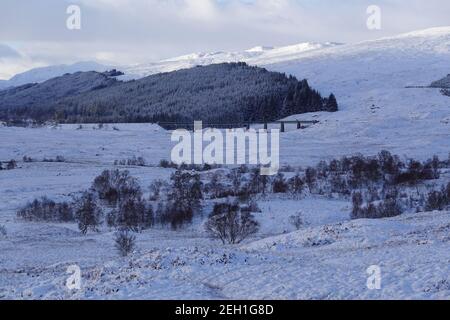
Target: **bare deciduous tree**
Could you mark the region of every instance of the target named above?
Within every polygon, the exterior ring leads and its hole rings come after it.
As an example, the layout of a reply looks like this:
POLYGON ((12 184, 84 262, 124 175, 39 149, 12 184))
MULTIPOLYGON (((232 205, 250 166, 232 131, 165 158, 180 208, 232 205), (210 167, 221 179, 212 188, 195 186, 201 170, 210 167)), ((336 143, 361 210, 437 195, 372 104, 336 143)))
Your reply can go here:
POLYGON ((76 202, 76 208, 75 212, 78 223, 79 229, 85 235, 88 231, 90 229, 96 232, 98 231, 98 228, 101 223, 101 219, 103 215, 102 209, 98 206, 95 197, 93 193, 89 192, 85 192, 76 202))
POLYGON ((293 215, 289 218, 290 223, 298 230, 302 229, 301 228, 304 224, 303 217, 303 213, 300 211, 293 215))
POLYGON ((115 246, 119 253, 122 257, 125 257, 132 253, 135 248, 136 242, 136 237, 128 230, 124 229, 115 233, 115 239, 114 237, 115 245, 115 246))
POLYGON ((5 226, 4 225, 0 225, 0 239, 2 238, 6 238, 7 236, 7 230, 5 226))
POLYGON ((206 230, 210 236, 221 240, 223 244, 229 243, 230 244, 238 244, 251 235, 256 233, 259 229, 259 223, 254 218, 252 214, 246 210, 242 210, 237 203, 226 203, 222 204, 216 204, 212 213, 205 226, 206 230))

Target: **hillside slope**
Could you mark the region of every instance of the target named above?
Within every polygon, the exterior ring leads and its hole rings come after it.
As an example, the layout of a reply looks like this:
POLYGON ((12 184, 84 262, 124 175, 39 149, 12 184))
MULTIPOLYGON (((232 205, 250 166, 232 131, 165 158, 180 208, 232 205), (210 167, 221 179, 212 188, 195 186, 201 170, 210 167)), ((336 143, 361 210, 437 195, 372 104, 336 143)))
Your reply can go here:
POLYGON ((327 42, 328 43, 305 42, 303 43, 280 47, 275 47, 259 46, 240 52, 226 52, 222 51, 207 53, 194 53, 177 57, 166 59, 160 61, 120 67, 126 74, 121 79, 138 79, 150 75, 163 72, 169 72, 182 69, 190 68, 201 65, 203 66, 213 64, 236 62, 245 62, 251 65, 261 66, 272 63, 290 60, 298 55, 306 52, 310 52, 340 45, 339 44, 327 42))
POLYGON ((89 72, 79 72, 72 74, 67 74, 60 77, 53 78, 42 83, 37 84, 29 84, 0 91, 0 106, 11 108, 22 107, 33 108, 54 103, 54 101, 63 98, 88 92, 94 90, 111 86, 117 83, 115 79, 101 73, 91 71, 89 72))
POLYGON ((294 159, 305 159, 331 158, 350 153, 374 154, 384 148, 398 154, 426 158, 435 153, 446 159, 450 150, 450 98, 441 94, 439 88, 407 88, 411 87, 427 87, 433 82, 446 76, 450 69, 450 26, 405 34, 400 36, 348 45, 302 54, 292 61, 265 66, 269 69, 294 75, 300 74, 310 80, 310 84, 322 92, 334 92, 339 102, 340 112, 333 114, 318 113, 293 117, 307 120, 312 119, 320 120, 321 124, 304 131, 290 133, 282 147, 282 161, 290 162, 294 159))

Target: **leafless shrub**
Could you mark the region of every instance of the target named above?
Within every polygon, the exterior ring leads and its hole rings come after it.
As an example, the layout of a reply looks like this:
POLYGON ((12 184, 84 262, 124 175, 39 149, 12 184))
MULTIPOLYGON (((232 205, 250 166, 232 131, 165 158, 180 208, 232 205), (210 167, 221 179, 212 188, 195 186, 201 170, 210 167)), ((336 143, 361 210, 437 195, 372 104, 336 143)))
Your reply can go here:
POLYGON ((426 202, 425 209, 428 211, 440 211, 444 210, 447 206, 450 206, 450 184, 449 182, 445 188, 444 185, 440 191, 432 191, 428 194, 426 202))
POLYGON ((6 170, 12 170, 17 168, 17 162, 13 159, 11 160, 10 161, 6 163, 6 170))
POLYGON ((394 190, 389 192, 385 195, 384 200, 374 203, 369 203, 364 206, 364 202, 361 192, 354 192, 352 198, 353 207, 351 215, 351 219, 377 219, 393 217, 397 216, 402 214, 403 210, 399 203, 398 198, 398 193, 396 189, 392 189, 394 190))
POLYGON ((253 215, 246 210, 242 210, 237 203, 225 203, 223 204, 216 204, 205 226, 207 233, 213 238, 220 239, 223 244, 238 244, 251 235, 256 233, 259 229, 259 223, 254 219, 253 215))
POLYGON ((118 207, 110 212, 107 217, 107 222, 110 227, 114 226, 118 226, 122 229, 127 229, 136 232, 147 229, 153 226, 154 221, 154 217, 153 210, 151 205, 147 205, 143 199, 128 198, 123 201, 119 203, 118 207))
POLYGON ((287 193, 289 189, 289 186, 285 179, 284 175, 282 173, 278 173, 274 178, 272 182, 272 192, 275 193, 287 193))
POLYGON ((32 158, 25 155, 24 157, 23 155, 23 162, 28 163, 34 162, 33 161, 33 159, 32 158))
POLYGON ((66 202, 58 203, 51 200, 46 197, 40 199, 36 199, 28 204, 22 208, 17 212, 17 216, 21 219, 28 221, 41 222, 69 222, 74 221, 74 217, 73 210, 72 206, 66 202))
POLYGON ((144 158, 143 157, 139 157, 133 156, 133 157, 128 159, 116 160, 114 161, 114 165, 119 166, 117 165, 123 166, 127 165, 128 166, 137 166, 144 167, 146 166, 146 162, 144 158))
POLYGON ((96 177, 92 185, 91 189, 97 193, 99 198, 105 201, 110 205, 114 205, 128 198, 142 198, 142 191, 136 179, 130 175, 128 171, 110 170, 104 170, 100 176, 96 177))
POLYGON ((7 236, 7 230, 5 226, 4 225, 0 225, 0 239, 2 238, 6 238, 7 236))
POLYGON ((41 161, 46 162, 50 162, 48 163, 56 162, 61 163, 66 162, 65 158, 63 156, 57 155, 59 156, 55 156, 57 157, 53 159, 51 158, 45 158, 41 161))
POLYGON ((205 185, 205 191, 211 195, 211 198, 215 199, 219 198, 225 194, 224 189, 225 191, 225 187, 221 182, 223 179, 221 175, 221 174, 216 172, 212 174, 210 181, 205 185))
POLYGON ((160 161, 159 166, 162 168, 166 168, 166 169, 170 168, 174 169, 178 169, 178 165, 174 163, 164 159, 160 161))
POLYGON ((168 197, 167 196, 169 189, 169 185, 166 181, 162 180, 156 180, 154 181, 153 181, 149 188, 150 190, 150 201, 157 201, 164 197, 168 197))
POLYGON ((299 174, 296 174, 295 176, 288 180, 288 186, 291 193, 294 197, 298 199, 302 193, 303 191, 305 182, 303 180, 299 174))
POLYGON ((303 214, 300 210, 299 212, 294 215, 293 215, 289 218, 289 222, 298 230, 300 230, 303 226, 304 225, 303 214))
POLYGON ((136 244, 136 237, 128 230, 124 229, 119 231, 115 233, 114 239, 115 243, 115 246, 119 253, 122 257, 126 257, 127 256, 134 251, 136 244))

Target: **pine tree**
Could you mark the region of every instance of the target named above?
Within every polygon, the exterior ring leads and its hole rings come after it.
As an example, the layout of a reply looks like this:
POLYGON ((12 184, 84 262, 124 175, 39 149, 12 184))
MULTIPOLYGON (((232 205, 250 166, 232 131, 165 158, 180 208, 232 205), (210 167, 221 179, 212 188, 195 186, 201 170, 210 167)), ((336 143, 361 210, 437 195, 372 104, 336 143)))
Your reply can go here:
POLYGON ((338 110, 338 106, 337 101, 334 95, 335 94, 330 94, 330 95, 326 102, 326 106, 325 107, 326 111, 333 112, 337 112, 338 110))

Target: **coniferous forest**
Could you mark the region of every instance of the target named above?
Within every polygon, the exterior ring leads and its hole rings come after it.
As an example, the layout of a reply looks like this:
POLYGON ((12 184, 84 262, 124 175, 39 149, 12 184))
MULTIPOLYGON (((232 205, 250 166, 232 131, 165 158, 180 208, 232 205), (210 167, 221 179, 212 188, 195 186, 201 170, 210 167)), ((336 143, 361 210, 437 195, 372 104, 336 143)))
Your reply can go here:
POLYGON ((80 72, 61 76, 39 84, 31 84, 6 90, 0 92, 0 119, 4 121, 33 120, 37 122, 54 121, 62 123, 78 123, 189 122, 196 120, 202 120, 207 123, 241 123, 257 121, 273 121, 290 115, 318 111, 326 111, 333 112, 338 110, 338 104, 333 94, 326 98, 322 97, 320 93, 309 86, 307 80, 299 80, 294 77, 241 63, 224 63, 207 66, 200 66, 190 69, 152 75, 142 79, 124 82, 110 76, 120 72, 80 72))

